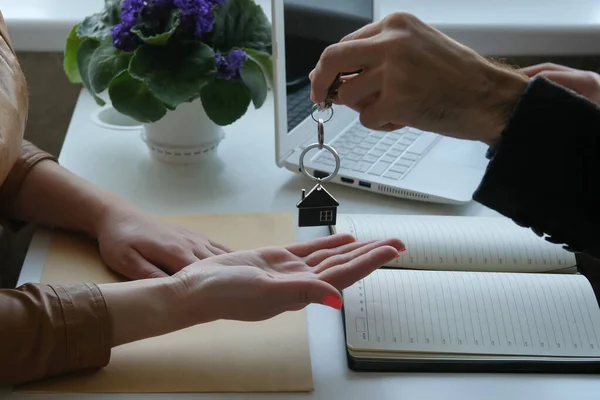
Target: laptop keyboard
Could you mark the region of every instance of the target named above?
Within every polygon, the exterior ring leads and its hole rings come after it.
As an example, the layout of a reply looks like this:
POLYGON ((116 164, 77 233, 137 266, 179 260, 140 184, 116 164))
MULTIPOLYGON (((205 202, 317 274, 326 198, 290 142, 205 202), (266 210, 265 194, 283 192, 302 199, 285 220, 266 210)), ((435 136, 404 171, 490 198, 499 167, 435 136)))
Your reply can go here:
POLYGON ((287 99, 287 107, 288 131, 290 131, 294 128, 310 115, 313 105, 313 104, 310 98, 311 85, 307 85, 292 93, 288 94, 287 99))
MULTIPOLYGON (((348 173, 353 171, 396 180, 401 179, 407 175, 420 159, 442 136, 409 127, 390 132, 373 131, 364 127, 358 121, 353 126, 335 138, 330 144, 338 153, 341 160, 340 173, 348 173)), ((335 166, 335 161, 332 155, 326 150, 320 150, 312 159, 313 163, 330 166, 335 166)))

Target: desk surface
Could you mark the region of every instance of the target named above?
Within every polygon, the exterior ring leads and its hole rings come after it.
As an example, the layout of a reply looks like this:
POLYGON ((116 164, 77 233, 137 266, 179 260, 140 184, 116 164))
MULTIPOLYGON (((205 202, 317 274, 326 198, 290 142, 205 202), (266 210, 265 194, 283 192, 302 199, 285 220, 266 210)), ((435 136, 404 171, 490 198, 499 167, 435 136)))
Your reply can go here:
MULTIPOLYGON (((226 137, 219 148, 217 161, 193 166, 173 166, 151 161, 137 131, 110 131, 93 124, 89 115, 96 107, 87 93, 83 92, 76 107, 60 158, 62 165, 99 186, 115 192, 135 203, 143 210, 150 213, 213 213, 283 211, 295 212, 295 204, 302 188, 310 184, 305 177, 276 167, 274 159, 273 112, 271 96, 261 110, 252 110, 238 122, 226 128, 226 137)), ((600 393, 600 378, 593 376, 484 375, 446 374, 379 374, 353 373, 346 368, 341 313, 323 306, 315 305, 308 307, 309 338, 316 391, 310 394, 239 395, 221 394, 184 394, 168 397, 176 399, 214 399, 218 400, 274 398, 283 399, 332 399, 363 400, 367 398, 385 399, 433 399, 460 400, 476 399, 497 400, 527 400, 534 398, 548 400, 570 398, 583 399, 585 394, 600 393)), ((498 215, 475 203, 465 206, 444 206, 391 198, 332 184, 329 189, 340 202, 340 212, 402 213, 406 214, 423 213, 477 215, 498 215)), ((20 282, 39 281, 47 247, 47 238, 42 231, 34 239, 27 256, 20 282)), ((19 396, 18 399, 110 399, 129 400, 147 398, 161 398, 160 395, 90 395, 19 396)), ((298 228, 298 238, 304 240, 328 233, 324 228, 298 228)))
MULTIPOLYGON (((410 12, 467 45, 482 53, 502 55, 575 54, 600 54, 600 2, 596 0, 446 0, 380 0, 380 17, 396 11, 410 12)), ((3 13, 16 49, 23 51, 63 51, 65 40, 71 28, 86 16, 101 9, 104 0, 0 0, 0 9, 3 13)), ((255 0, 263 6, 270 19, 271 0, 255 0)), ((315 0, 291 0, 291 1, 319 5, 315 0)), ((330 8, 329 2, 321 2, 325 8, 330 8)))

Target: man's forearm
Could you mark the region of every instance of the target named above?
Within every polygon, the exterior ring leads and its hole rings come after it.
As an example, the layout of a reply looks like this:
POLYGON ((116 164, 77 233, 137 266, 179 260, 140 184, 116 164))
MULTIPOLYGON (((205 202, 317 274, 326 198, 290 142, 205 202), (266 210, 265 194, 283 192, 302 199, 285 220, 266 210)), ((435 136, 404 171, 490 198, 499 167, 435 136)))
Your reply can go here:
POLYGON ((18 195, 7 212, 7 216, 17 220, 59 227, 65 229, 80 231, 95 236, 97 224, 107 210, 114 206, 125 207, 129 206, 125 201, 110 193, 95 186, 65 169, 55 162, 50 160, 45 160, 36 164, 28 173, 19 191, 18 195))
POLYGON ((598 186, 600 182, 600 108, 593 103, 543 78, 536 78, 522 97, 503 133, 480 186, 473 196, 475 200, 525 226, 530 227, 538 234, 546 234, 552 242, 566 244, 572 249, 600 259, 600 215, 598 208, 600 197, 598 186))

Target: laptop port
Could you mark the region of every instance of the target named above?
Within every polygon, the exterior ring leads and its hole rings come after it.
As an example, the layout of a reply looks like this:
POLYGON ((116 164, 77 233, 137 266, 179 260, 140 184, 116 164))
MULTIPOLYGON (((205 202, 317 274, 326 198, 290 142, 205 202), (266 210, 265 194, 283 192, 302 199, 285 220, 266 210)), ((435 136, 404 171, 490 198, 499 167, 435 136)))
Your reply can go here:
POLYGON ((349 178, 341 177, 341 181, 345 183, 352 184, 354 183, 354 180, 349 178))
POLYGON ((371 183, 362 181, 359 181, 358 183, 359 185, 364 187, 369 188, 371 187, 371 183))

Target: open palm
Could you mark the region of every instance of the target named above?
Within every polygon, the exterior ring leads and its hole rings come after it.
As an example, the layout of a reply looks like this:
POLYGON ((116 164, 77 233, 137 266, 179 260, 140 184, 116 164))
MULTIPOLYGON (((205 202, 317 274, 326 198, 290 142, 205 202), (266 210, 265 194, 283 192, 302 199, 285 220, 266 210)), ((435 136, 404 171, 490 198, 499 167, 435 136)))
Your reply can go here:
POLYGON ((215 319, 228 319, 252 321, 267 319, 285 311, 299 310, 311 303, 320 303, 339 309, 341 305, 340 291, 366 276, 381 266, 397 257, 404 249, 404 245, 399 239, 393 239, 378 241, 356 241, 351 235, 339 234, 285 247, 271 247, 245 251, 239 251, 213 257, 194 263, 177 274, 188 289, 203 287, 205 296, 208 291, 215 319))

